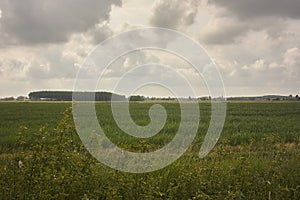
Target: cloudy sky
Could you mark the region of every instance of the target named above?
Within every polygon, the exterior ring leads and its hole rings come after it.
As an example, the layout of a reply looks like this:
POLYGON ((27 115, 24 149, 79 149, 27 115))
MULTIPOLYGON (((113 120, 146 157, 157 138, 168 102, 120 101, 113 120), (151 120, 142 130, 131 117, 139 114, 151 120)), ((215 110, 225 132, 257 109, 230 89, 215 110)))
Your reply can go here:
MULTIPOLYGON (((173 29, 185 34, 202 45, 213 59, 217 65, 223 79, 227 96, 274 94, 293 95, 300 94, 300 0, 206 0, 157 0, 153 1, 145 0, 92 0, 88 1, 74 0, 28 0, 24 1, 16 0, 0 0, 0 97, 9 96, 27 95, 29 91, 42 90, 72 90, 77 72, 89 52, 95 48, 97 44, 114 35, 137 28, 154 26, 173 29)), ((158 62, 164 64, 173 65, 194 84, 199 84, 200 89, 205 84, 200 75, 196 76, 191 66, 181 67, 187 64, 163 52, 151 51, 138 52, 117 60, 112 67, 105 72, 106 80, 98 86, 99 89, 112 90, 116 75, 127 70, 129 66, 135 66, 141 64, 158 62)), ((140 90, 140 94, 151 95, 164 94, 165 90, 154 87, 145 87, 140 90)), ((143 78, 151 76, 151 70, 136 70, 134 76, 143 78)), ((164 78, 172 78, 173 74, 168 77, 168 70, 157 70, 159 74, 164 74, 164 78)), ((201 90, 197 95, 206 95, 207 91, 201 90)), ((187 92, 181 95, 189 95, 187 92)), ((130 37, 127 42, 130 43, 130 37)))

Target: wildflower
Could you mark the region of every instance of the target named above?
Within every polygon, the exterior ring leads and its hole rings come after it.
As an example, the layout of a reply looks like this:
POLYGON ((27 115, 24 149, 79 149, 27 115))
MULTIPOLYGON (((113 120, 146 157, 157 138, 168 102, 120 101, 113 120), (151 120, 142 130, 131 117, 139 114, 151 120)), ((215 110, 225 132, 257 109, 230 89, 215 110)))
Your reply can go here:
POLYGON ((18 162, 18 167, 21 169, 23 167, 23 163, 20 159, 18 162))

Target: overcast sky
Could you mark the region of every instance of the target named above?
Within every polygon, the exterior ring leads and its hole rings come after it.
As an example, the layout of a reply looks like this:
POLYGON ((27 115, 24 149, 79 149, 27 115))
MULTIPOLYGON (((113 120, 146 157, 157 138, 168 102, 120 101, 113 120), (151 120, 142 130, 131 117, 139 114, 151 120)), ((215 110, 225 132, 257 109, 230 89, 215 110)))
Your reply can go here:
MULTIPOLYGON (((80 65, 91 50, 102 41, 114 35, 140 27, 146 27, 153 26, 173 29, 181 32, 203 45, 218 66, 225 85, 226 96, 259 95, 267 94, 300 95, 300 0, 210 0, 206 1, 178 0, 158 0, 154 1, 144 0, 91 0, 87 1, 77 0, 28 0, 24 1, 16 0, 0 0, 0 97, 9 96, 27 95, 29 91, 42 90, 73 90, 75 78, 80 65)), ((113 78, 128 67, 143 63, 163 62, 169 60, 180 73, 202 88, 204 83, 200 76, 196 76, 189 66, 181 67, 187 65, 161 52, 149 51, 147 52, 134 53, 125 58, 120 58, 106 74, 106 80, 99 84, 99 89, 112 90, 113 78)), ((152 95, 167 94, 165 90, 152 87, 155 92, 148 88, 142 88, 139 92, 146 95, 152 95)), ((137 70, 133 78, 152 76, 150 70, 137 70)), ((206 95, 208 91, 204 89, 199 91, 196 95, 206 95)), ((161 75, 168 71, 158 70, 161 75)))

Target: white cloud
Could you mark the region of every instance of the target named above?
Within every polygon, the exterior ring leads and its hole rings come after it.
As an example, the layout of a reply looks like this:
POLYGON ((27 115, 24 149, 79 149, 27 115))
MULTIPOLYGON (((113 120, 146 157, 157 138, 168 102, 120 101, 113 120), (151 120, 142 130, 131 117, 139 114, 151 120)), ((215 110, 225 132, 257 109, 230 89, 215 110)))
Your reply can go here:
POLYGON ((289 49, 285 52, 284 57, 284 64, 286 64, 288 66, 294 66, 300 64, 300 52, 299 48, 295 47, 290 49, 289 49))
POLYGON ((283 63, 288 70, 289 74, 289 79, 295 81, 300 85, 299 77, 300 75, 300 52, 299 48, 295 47, 296 48, 291 48, 286 51, 284 55, 284 59, 283 63))

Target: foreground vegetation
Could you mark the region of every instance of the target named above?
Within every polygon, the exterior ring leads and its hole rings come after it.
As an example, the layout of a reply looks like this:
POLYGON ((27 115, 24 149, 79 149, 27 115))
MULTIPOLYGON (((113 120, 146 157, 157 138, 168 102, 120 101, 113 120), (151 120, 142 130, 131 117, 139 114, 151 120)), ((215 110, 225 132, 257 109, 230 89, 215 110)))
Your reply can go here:
MULTIPOLYGON (((227 116, 223 132, 219 142, 210 154, 203 159, 198 159, 198 152, 208 127, 210 111, 210 103, 200 103, 201 120, 197 137, 187 152, 178 160, 164 169, 154 172, 142 174, 133 174, 125 173, 108 168, 94 160, 81 144, 76 133, 69 103, 1 103, 0 130, 0 199, 300 199, 300 103, 294 102, 261 103, 253 102, 228 103, 227 116)), ((170 141, 175 134, 180 122, 179 104, 174 103, 162 103, 168 113, 167 122, 159 134, 148 139, 139 140, 125 135, 115 124, 110 111, 109 103, 96 103, 96 109, 100 123, 110 139, 119 146, 132 151, 141 152, 158 149, 170 141)), ((131 103, 130 108, 133 119, 137 124, 144 125, 149 124, 148 110, 152 103, 131 103)))

